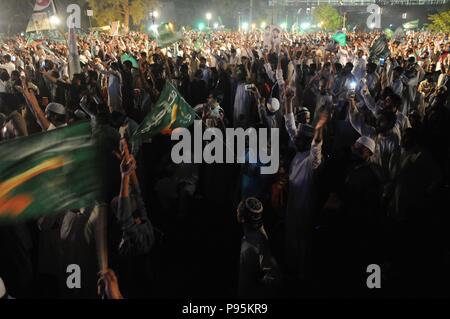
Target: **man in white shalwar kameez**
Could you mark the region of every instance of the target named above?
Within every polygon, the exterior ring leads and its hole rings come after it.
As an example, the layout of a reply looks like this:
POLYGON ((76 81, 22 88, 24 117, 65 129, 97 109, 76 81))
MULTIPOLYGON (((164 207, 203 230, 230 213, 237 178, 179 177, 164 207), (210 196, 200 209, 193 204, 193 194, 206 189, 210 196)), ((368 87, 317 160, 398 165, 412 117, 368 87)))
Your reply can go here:
POLYGON ((307 276, 306 268, 307 264, 307 260, 311 247, 311 241, 313 226, 312 220, 313 218, 314 194, 313 189, 314 173, 320 165, 322 161, 322 142, 323 128, 327 121, 327 115, 322 114, 316 128, 309 125, 301 125, 297 130, 292 109, 292 96, 288 93, 286 97, 286 113, 285 117, 287 130, 291 139, 295 144, 297 149, 297 153, 291 164, 290 173, 289 195, 286 218, 286 232, 287 260, 289 268, 299 279, 304 280, 307 276))

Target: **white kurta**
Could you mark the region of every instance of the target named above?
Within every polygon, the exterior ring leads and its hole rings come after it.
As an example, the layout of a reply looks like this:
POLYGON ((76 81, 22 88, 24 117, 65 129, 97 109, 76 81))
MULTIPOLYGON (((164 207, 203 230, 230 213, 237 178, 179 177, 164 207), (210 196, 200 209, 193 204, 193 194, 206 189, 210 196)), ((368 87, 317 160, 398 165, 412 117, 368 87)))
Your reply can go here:
MULTIPOLYGON (((310 151, 302 152, 297 153, 291 164, 290 173, 289 195, 286 218, 286 230, 287 260, 290 268, 301 278, 305 278, 305 269, 307 254, 310 248, 310 240, 312 235, 313 225, 312 221, 314 197, 313 188, 314 172, 320 165, 322 161, 322 143, 319 144, 313 143, 310 151)), ((289 114, 285 117, 288 132, 292 140, 295 136, 296 130, 293 114, 289 114)))

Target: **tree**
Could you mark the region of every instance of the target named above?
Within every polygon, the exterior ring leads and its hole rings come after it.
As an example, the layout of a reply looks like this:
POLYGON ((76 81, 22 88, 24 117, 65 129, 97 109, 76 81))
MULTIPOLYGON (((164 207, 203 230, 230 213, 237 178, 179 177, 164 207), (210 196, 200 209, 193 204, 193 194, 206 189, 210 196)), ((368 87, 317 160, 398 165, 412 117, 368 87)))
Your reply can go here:
POLYGON ((432 22, 426 26, 428 30, 436 32, 442 32, 447 34, 450 33, 450 10, 446 11, 430 15, 429 15, 428 19, 432 22))
POLYGON ((151 8, 155 3, 155 1, 139 0, 87 0, 94 13, 94 20, 101 25, 108 25, 114 21, 122 21, 127 30, 132 24, 136 25, 142 22, 147 18, 151 8))
POLYGON ((333 31, 342 28, 343 24, 343 18, 340 14, 339 11, 330 5, 326 4, 327 5, 320 5, 314 10, 313 15, 316 23, 321 25, 324 30, 328 31, 333 31))

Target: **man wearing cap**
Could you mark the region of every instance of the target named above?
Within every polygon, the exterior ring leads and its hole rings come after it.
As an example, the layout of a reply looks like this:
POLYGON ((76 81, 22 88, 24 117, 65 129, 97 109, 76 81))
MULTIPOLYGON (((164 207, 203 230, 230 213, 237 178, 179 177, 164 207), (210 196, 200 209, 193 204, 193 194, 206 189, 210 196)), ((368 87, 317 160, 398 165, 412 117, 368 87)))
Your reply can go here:
POLYGON ((33 92, 30 92, 28 85, 24 80, 22 84, 23 85, 22 92, 24 96, 27 100, 32 113, 35 117, 38 123, 41 127, 43 132, 53 130, 57 128, 67 126, 66 110, 64 106, 60 104, 56 103, 51 103, 47 105, 45 112, 46 113, 42 112, 41 108, 33 92))
POLYGON ((369 137, 375 141, 375 149, 374 154, 371 158, 372 162, 380 165, 383 170, 385 177, 387 178, 391 175, 392 155, 400 148, 401 136, 399 125, 397 125, 397 118, 396 114, 390 111, 384 111, 379 114, 376 122, 376 126, 372 126, 366 123, 362 113, 357 108, 355 99, 351 98, 349 101, 349 120, 354 129, 362 136, 369 137))
POLYGON ((266 104, 266 99, 262 97, 257 88, 255 88, 252 92, 259 104, 258 110, 260 121, 265 128, 269 129, 269 137, 270 135, 270 129, 275 128, 279 128, 280 121, 278 117, 280 108, 280 103, 278 99, 272 98, 268 99, 266 104))
POLYGON ((263 219, 263 205, 257 198, 247 198, 240 203, 238 207, 237 214, 238 222, 243 225, 244 235, 241 246, 238 297, 245 299, 264 298, 275 297, 276 293, 275 289, 281 280, 281 274, 277 263, 271 253, 267 234, 264 228, 263 219))
POLYGON ((286 226, 287 261, 289 269, 299 280, 304 280, 308 277, 307 270, 308 263, 307 260, 310 255, 313 224, 312 223, 314 207, 314 192, 313 188, 314 180, 314 172, 318 169, 322 162, 322 151, 323 129, 327 122, 328 118, 328 114, 322 114, 315 128, 307 124, 300 125, 298 129, 295 123, 292 105, 292 101, 294 94, 289 88, 286 92, 286 116, 285 114, 286 127, 291 140, 295 145, 297 152, 291 163, 290 174, 289 195, 285 222, 286 226))
POLYGON ((351 159, 348 164, 342 185, 338 186, 337 192, 342 204, 340 210, 337 228, 342 235, 341 239, 342 249, 342 264, 344 271, 343 277, 351 289, 357 289, 365 279, 364 269, 371 263, 381 263, 382 244, 381 229, 382 216, 381 201, 383 193, 383 179, 380 166, 370 161, 376 150, 376 142, 370 137, 363 136, 359 138, 353 146, 351 152, 351 159))

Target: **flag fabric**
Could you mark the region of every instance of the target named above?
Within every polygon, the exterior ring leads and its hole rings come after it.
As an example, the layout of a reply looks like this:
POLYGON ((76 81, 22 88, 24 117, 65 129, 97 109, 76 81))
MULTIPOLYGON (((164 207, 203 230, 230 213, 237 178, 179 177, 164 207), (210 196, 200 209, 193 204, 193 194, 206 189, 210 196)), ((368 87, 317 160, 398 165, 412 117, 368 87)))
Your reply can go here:
POLYGON ((17 139, 0 144, 0 203, 0 223, 14 222, 36 218, 41 216, 92 206, 101 196, 100 162, 98 158, 98 150, 91 136, 91 125, 87 122, 77 124, 44 133, 17 139))
POLYGON ((387 58, 390 54, 389 46, 387 40, 386 35, 382 34, 374 43, 370 49, 370 60, 376 63, 379 59, 383 58, 387 58))
POLYGON ((34 12, 29 22, 27 27, 26 32, 37 32, 50 30, 54 30, 55 28, 50 22, 50 17, 56 14, 56 9, 53 0, 36 0, 34 8, 34 12))
POLYGON ((334 40, 341 46, 345 46, 347 45, 346 38, 346 34, 344 33, 337 33, 331 38, 334 40))
POLYGON ((77 36, 75 28, 70 28, 69 31, 68 39, 69 57, 68 56, 69 64, 69 71, 70 79, 72 79, 74 75, 74 74, 78 74, 81 73, 80 57, 79 55, 77 43, 77 36))
POLYGON ((164 23, 160 25, 157 29, 157 35, 156 39, 159 47, 165 48, 179 41, 183 38, 182 34, 177 29, 176 31, 176 27, 173 23, 169 22, 170 23, 164 23))
POLYGON ((130 61, 132 64, 133 68, 139 69, 139 64, 137 60, 133 57, 127 54, 125 54, 121 56, 121 62, 123 63, 127 61, 130 61))
POLYGON ((404 24, 403 23, 403 28, 408 30, 411 29, 417 29, 419 26, 419 20, 412 20, 414 21, 410 21, 404 24))
POLYGON ((144 142, 149 141, 152 137, 161 133, 164 134, 170 134, 175 128, 188 128, 193 124, 196 114, 192 107, 188 104, 174 86, 167 80, 165 86, 158 101, 151 111, 146 117, 143 122, 135 132, 132 138, 133 144, 139 144, 139 142, 144 142))
POLYGON ((388 40, 391 40, 393 37, 394 33, 391 29, 387 28, 384 30, 384 34, 385 33, 388 40))
POLYGON ((393 36, 393 40, 401 43, 403 42, 405 37, 405 33, 402 27, 398 27, 394 33, 393 36))

